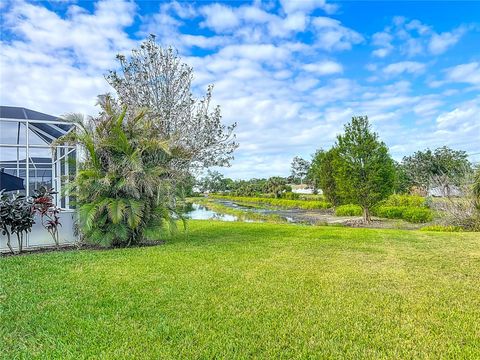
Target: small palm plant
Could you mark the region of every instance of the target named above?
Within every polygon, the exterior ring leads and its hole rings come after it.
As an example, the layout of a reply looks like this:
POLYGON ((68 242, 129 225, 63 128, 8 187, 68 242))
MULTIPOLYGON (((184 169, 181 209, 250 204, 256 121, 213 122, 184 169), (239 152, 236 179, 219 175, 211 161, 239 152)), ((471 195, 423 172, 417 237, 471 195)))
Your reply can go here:
POLYGON ((146 118, 144 111, 134 114, 127 113, 126 107, 121 108, 109 95, 98 99, 103 111, 98 118, 91 118, 86 121, 79 115, 69 115, 66 119, 77 124, 77 129, 57 141, 61 143, 78 144, 84 157, 75 180, 71 182, 69 191, 75 196, 79 213, 79 229, 86 241, 106 246, 128 246, 146 240, 157 240, 175 230, 176 219, 181 216, 177 213, 175 183, 175 175, 172 165, 180 149, 170 147, 168 139, 160 138, 151 121, 146 118))

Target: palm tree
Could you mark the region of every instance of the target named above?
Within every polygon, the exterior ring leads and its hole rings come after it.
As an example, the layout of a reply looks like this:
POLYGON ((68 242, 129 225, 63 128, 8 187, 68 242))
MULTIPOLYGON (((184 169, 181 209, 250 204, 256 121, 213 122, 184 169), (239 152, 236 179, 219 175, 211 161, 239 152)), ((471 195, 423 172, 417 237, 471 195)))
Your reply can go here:
POLYGON ((155 240, 161 238, 175 229, 176 219, 181 216, 177 212, 175 186, 176 175, 171 165, 181 149, 171 147, 168 139, 163 139, 155 132, 151 121, 145 117, 145 110, 135 114, 129 114, 126 107, 121 108, 110 96, 103 96, 98 99, 102 110, 99 117, 85 120, 79 115, 69 115, 66 119, 76 124, 78 128, 57 141, 59 143, 79 144, 84 156, 75 180, 70 183, 69 190, 75 196, 79 214, 79 228, 86 241, 108 246, 127 246, 145 240, 155 240))

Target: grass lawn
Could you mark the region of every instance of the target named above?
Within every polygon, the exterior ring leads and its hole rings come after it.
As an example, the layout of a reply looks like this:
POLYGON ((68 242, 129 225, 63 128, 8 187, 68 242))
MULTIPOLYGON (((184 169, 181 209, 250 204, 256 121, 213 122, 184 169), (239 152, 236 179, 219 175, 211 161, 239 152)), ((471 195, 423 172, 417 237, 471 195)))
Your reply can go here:
POLYGON ((441 358, 480 359, 480 235, 472 233, 432 233, 426 232, 244 223, 199 222, 190 221, 188 238, 182 235, 162 246, 104 251, 86 251, 56 252, 0 259, 0 357, 8 359, 32 358, 51 359, 125 359, 129 358, 150 359, 306 359, 339 358, 360 359, 441 358))

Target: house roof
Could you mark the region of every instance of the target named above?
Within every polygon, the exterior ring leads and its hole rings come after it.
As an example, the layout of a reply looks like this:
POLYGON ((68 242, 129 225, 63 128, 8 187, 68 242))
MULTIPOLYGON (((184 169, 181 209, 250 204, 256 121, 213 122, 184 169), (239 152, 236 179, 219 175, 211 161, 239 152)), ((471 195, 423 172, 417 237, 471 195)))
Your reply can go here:
POLYGON ((0 106, 0 118, 18 119, 37 120, 41 120, 52 121, 61 120, 60 118, 50 115, 29 109, 21 107, 5 106, 0 106))
MULTIPOLYGON (((51 121, 62 121, 61 118, 50 115, 22 107, 4 106, 0 106, 0 118, 24 120, 51 121)), ((30 129, 46 143, 51 144, 56 139, 67 133, 74 125, 62 124, 40 123, 34 123, 30 123, 30 129)))

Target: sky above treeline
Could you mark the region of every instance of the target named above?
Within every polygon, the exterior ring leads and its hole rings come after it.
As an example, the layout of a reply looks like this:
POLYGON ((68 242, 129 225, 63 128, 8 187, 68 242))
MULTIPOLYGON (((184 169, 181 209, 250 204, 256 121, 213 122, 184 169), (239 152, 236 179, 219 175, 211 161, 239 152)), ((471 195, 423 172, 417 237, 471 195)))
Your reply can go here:
POLYGON ((480 161, 480 1, 363 1, 327 2, 322 0, 227 2, 201 1, 170 2, 109 0, 85 1, 0 1, 1 21, 0 74, 0 104, 24 107, 54 115, 70 113, 97 114, 96 96, 112 90, 103 78, 107 71, 119 67, 114 57, 118 52, 126 55, 149 34, 155 34, 162 45, 176 47, 183 58, 195 70, 194 93, 201 96, 208 84, 214 84, 214 103, 221 105, 224 124, 237 123, 237 139, 240 144, 231 167, 221 171, 226 175, 235 178, 264 177, 289 174, 291 159, 297 155, 309 159, 316 149, 332 147, 337 135, 353 115, 368 115, 374 129, 387 144, 393 157, 398 160, 418 150, 446 146, 467 151, 473 161, 480 161))

